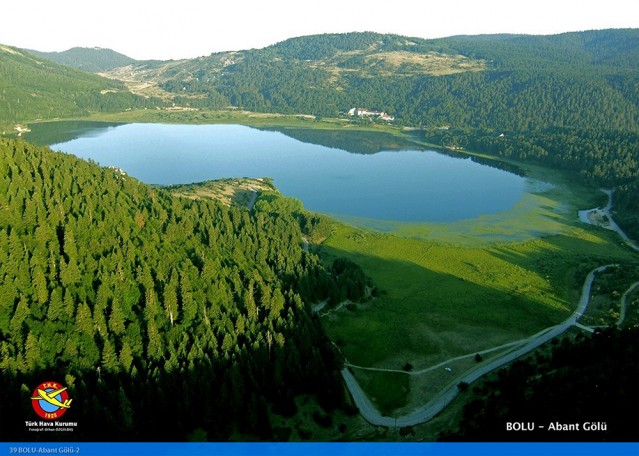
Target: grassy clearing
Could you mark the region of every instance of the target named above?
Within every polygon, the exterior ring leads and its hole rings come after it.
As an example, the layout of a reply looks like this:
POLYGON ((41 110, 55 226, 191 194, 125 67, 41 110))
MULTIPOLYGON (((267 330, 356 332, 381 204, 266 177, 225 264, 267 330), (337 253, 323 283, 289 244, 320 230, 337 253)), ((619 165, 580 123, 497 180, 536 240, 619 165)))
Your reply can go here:
POLYGON ((406 406, 410 390, 409 385, 410 379, 408 375, 400 373, 388 372, 373 372, 353 369, 353 374, 362 388, 366 391, 370 400, 383 415, 390 415, 395 410, 406 406))
POLYGON ((456 378, 489 361, 503 355, 513 349, 508 347, 483 355, 481 362, 477 362, 473 356, 452 361, 446 365, 417 376, 410 376, 410 392, 406 407, 397 410, 393 413, 398 416, 412 412, 421 407, 436 396, 446 387, 456 382, 456 378))
POLYGON ((262 179, 236 178, 228 178, 195 184, 181 185, 175 185, 166 187, 173 195, 191 199, 214 199, 228 206, 248 207, 254 201, 258 194, 265 192, 274 192, 275 189, 270 181, 266 181, 262 179))
POLYGON ((385 75, 398 74, 427 74, 437 76, 450 75, 465 72, 471 72, 484 71, 486 68, 486 63, 482 60, 469 59, 460 55, 456 56, 436 53, 418 54, 412 52, 402 51, 391 51, 371 54, 365 57, 366 63, 370 65, 381 65, 383 69, 381 73, 385 75))
POLYGON ((361 265, 377 286, 386 293, 364 309, 353 313, 337 312, 325 317, 325 327, 331 337, 343 344, 342 348, 348 360, 357 365, 399 369, 409 360, 416 370, 459 355, 489 348, 530 335, 567 317, 573 308, 579 285, 573 276, 576 267, 587 258, 629 258, 627 252, 609 242, 604 233, 575 229, 573 236, 558 235, 523 243, 499 245, 488 248, 473 248, 454 246, 360 230, 339 224, 319 251, 327 261, 339 256, 345 256, 361 265))

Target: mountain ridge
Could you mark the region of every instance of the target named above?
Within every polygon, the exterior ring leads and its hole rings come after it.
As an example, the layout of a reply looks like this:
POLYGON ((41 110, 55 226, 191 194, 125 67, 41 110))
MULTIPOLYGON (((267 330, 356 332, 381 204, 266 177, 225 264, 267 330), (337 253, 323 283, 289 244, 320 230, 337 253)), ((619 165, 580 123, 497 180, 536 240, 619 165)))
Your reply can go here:
POLYGON ((399 122, 408 125, 452 125, 462 127, 525 130, 572 125, 582 127, 598 124, 605 128, 636 129, 639 122, 639 92, 637 88, 636 66, 639 61, 639 29, 612 29, 600 31, 577 32, 555 35, 493 35, 463 36, 430 40, 372 33, 328 34, 292 38, 258 50, 219 52, 194 59, 166 62, 140 62, 127 67, 125 75, 114 70, 105 74, 124 81, 124 76, 160 90, 176 103, 195 108, 220 109, 229 106, 260 112, 296 113, 332 117, 356 105, 393 113, 399 122))
POLYGON ((87 115, 91 112, 100 111, 108 112, 121 111, 135 107, 141 108, 158 106, 160 102, 137 96, 131 93, 122 82, 106 78, 56 63, 11 46, 0 45, 0 125, 7 126, 19 122, 87 115))
POLYGON ((45 52, 28 49, 24 50, 30 53, 62 65, 68 66, 91 73, 98 73, 110 70, 137 62, 137 60, 111 49, 95 47, 74 47, 67 50, 59 52, 45 52))

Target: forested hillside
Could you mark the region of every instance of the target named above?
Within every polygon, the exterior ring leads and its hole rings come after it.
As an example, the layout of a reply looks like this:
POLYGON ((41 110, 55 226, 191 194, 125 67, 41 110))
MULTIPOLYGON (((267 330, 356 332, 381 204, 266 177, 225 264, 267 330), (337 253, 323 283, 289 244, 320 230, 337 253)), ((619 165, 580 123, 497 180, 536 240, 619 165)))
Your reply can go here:
POLYGON ((56 64, 12 47, 0 45, 0 127, 8 129, 13 123, 27 120, 61 118, 72 116, 83 116, 96 111, 121 111, 133 107, 153 107, 158 105, 158 100, 150 100, 131 94, 121 82, 108 79, 56 64))
MULTIPOLYGON (((506 35, 464 36, 430 40, 372 33, 320 35, 293 38, 263 49, 216 53, 206 57, 173 62, 121 62, 132 65, 127 75, 159 86, 173 95, 173 102, 186 106, 215 109, 230 106, 256 111, 334 116, 351 107, 359 106, 386 111, 394 115, 397 123, 430 127, 451 126, 457 128, 502 130, 520 132, 557 128, 638 131, 639 119, 639 29, 593 31, 546 36, 506 35)), ((106 50, 81 50, 73 50, 75 66, 91 66, 106 50)), ((104 68, 117 64, 111 53, 104 68)), ((115 71, 113 77, 123 77, 115 71)))
POLYGON ((554 127, 593 128, 637 131, 639 120, 639 77, 636 70, 639 59, 639 30, 606 30, 548 36, 491 35, 428 40, 370 33, 355 33, 339 35, 320 35, 294 38, 260 50, 220 53, 170 66, 170 70, 141 63, 138 70, 151 69, 147 76, 178 97, 185 94, 199 94, 207 97, 192 103, 217 107, 226 103, 249 110, 333 116, 351 107, 360 106, 392 112, 400 123, 433 126, 451 125, 456 127, 516 130, 533 130, 554 127))
POLYGON ((61 65, 65 65, 91 73, 97 73, 106 71, 131 64, 136 62, 136 60, 110 49, 74 47, 65 51, 59 52, 43 52, 32 50, 26 50, 27 52, 52 61, 61 65))
POLYGON ((300 221, 309 235, 315 221, 298 211, 299 207, 274 196, 252 210, 223 206, 215 201, 174 197, 165 190, 150 187, 116 171, 19 141, 0 139, 0 404, 12 413, 2 413, 2 440, 26 439, 24 421, 33 417, 29 399, 33 386, 49 378, 64 381, 74 402, 66 417, 80 424, 72 439, 122 440, 185 439, 196 430, 210 439, 227 439, 232 434, 264 439, 273 438, 270 420, 271 413, 295 414, 294 396, 303 393, 313 394, 327 411, 342 404, 344 396, 338 371, 341 362, 308 309, 311 303, 329 296, 350 296, 349 288, 364 289, 364 274, 351 274, 347 281, 324 268, 318 258, 302 248, 300 221))

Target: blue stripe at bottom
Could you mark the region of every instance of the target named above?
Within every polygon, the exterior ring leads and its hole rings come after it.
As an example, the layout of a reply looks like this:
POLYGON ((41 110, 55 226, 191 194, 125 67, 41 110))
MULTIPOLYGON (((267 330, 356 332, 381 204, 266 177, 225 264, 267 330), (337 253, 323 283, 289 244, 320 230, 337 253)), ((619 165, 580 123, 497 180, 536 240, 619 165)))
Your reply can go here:
POLYGON ((198 456, 223 455, 238 456, 251 455, 286 456, 312 456, 319 455, 342 456, 388 456, 392 455, 411 456, 423 455, 434 456, 478 455, 503 456, 545 456, 575 454, 583 456, 607 454, 635 456, 639 454, 639 443, 0 443, 0 455, 42 455, 46 454, 96 456, 142 456, 147 454, 155 456, 176 456, 191 455, 198 456))

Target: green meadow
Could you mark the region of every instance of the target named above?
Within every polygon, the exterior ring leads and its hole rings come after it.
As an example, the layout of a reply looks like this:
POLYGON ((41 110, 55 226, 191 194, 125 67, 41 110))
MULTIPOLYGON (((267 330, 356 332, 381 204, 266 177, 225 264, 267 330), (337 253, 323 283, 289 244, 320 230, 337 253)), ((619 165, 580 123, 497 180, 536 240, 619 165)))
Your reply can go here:
MULTIPOLYGON (((352 310, 344 308, 322 316, 325 330, 341 349, 348 362, 358 366, 400 370, 409 362, 417 371, 458 356, 474 353, 527 337, 568 317, 575 308, 584 278, 591 268, 608 263, 637 264, 637 255, 622 245, 615 233, 583 224, 577 220, 577 210, 601 205, 606 199, 598 190, 570 184, 569 180, 558 173, 546 173, 553 184, 526 198, 509 212, 446 225, 422 224, 395 224, 393 234, 336 223, 329 238, 317 249, 327 263, 338 257, 346 257, 359 264, 380 290, 380 295, 352 310)), ((428 375, 439 379, 434 383, 427 379, 411 379, 405 374, 353 370, 358 381, 382 413, 389 414, 422 403, 435 393, 433 385, 446 380, 439 371, 428 375)), ((460 366, 472 367, 473 362, 463 361, 460 366)))

